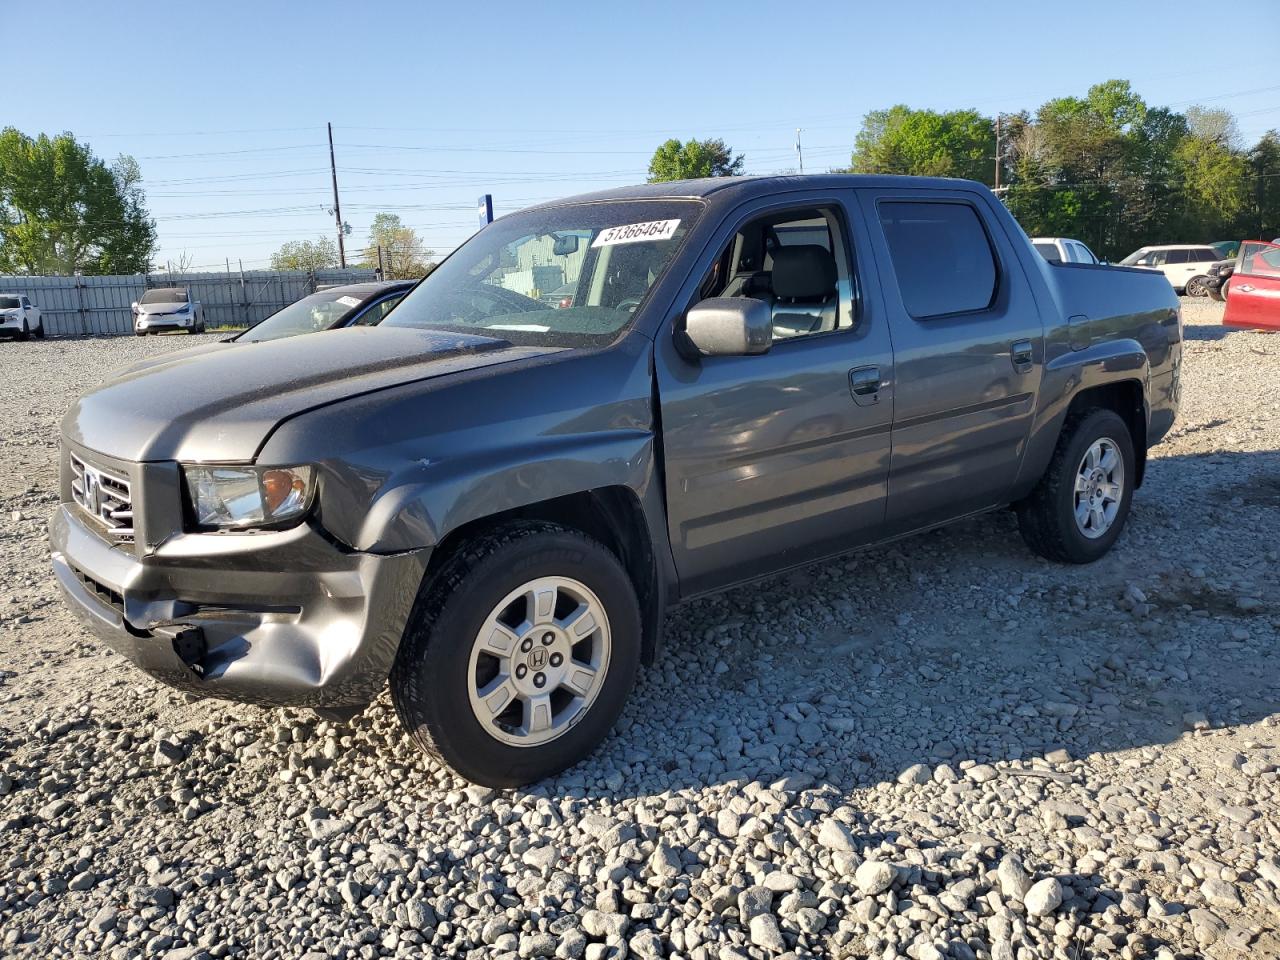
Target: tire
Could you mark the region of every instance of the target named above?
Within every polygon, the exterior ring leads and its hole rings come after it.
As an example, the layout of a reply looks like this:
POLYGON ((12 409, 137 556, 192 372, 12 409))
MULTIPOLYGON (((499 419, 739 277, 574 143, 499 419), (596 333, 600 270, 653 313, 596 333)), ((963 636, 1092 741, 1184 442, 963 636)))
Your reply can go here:
MULTIPOLYGON (((1079 564, 1094 562, 1109 551, 1122 532, 1131 504, 1134 480, 1136 476, 1133 442, 1126 422, 1111 409, 1093 408, 1071 415, 1064 425, 1057 447, 1043 476, 1034 491, 1016 506, 1020 532, 1032 551, 1050 560, 1079 564), (1098 509, 1110 519, 1097 524, 1097 515, 1090 512, 1086 522, 1095 532, 1090 535, 1077 520, 1077 479, 1086 468, 1085 456, 1099 447, 1104 455, 1109 448, 1118 457, 1121 470, 1117 497, 1100 497, 1098 509)), ((1086 482, 1085 498, 1096 486, 1090 480, 1086 482)))
POLYGON ((26 320, 24 319, 20 330, 17 339, 24 342, 30 340, 30 332, 26 320))
POLYGON ((577 532, 553 524, 521 522, 465 544, 423 583, 390 676, 392 699, 402 726, 423 750, 472 782, 494 787, 517 787, 554 774, 588 756, 613 726, 632 687, 639 664, 641 640, 640 611, 634 588, 619 560, 601 544, 577 532), (556 680, 587 677, 584 657, 598 666, 587 692, 577 697, 556 680), (577 612, 593 614, 580 641, 569 642, 573 604, 577 612), (558 597, 549 613, 536 616, 534 595, 558 597), (496 708, 490 711, 479 697, 486 695, 496 708), (498 656, 495 645, 510 651, 498 656))
POLYGON ((43 325, 43 321, 42 319, 35 333, 36 338, 41 340, 45 339, 46 334, 43 325))
POLYGON ((1220 286, 1221 299, 1224 301, 1229 297, 1230 277, 1228 280, 1223 282, 1220 286))
POLYGON ((1206 290, 1209 298, 1217 302, 1223 302, 1225 299, 1221 285, 1214 287, 1207 287, 1206 290))
POLYGON ((1187 283, 1185 289, 1186 295, 1190 297, 1201 297, 1206 296, 1208 292, 1205 283, 1205 277, 1197 276, 1190 279, 1187 283))

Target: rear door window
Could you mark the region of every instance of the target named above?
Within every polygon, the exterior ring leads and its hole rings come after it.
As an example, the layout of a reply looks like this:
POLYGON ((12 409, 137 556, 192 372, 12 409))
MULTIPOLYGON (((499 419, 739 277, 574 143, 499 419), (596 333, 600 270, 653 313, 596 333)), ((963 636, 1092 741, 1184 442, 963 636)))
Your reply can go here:
POLYGON ((1183 264, 1188 262, 1190 251, 1183 249, 1168 250, 1166 261, 1167 264, 1183 264))
POLYGON ((904 305, 912 317, 917 319, 985 310, 992 304, 997 291, 998 271, 990 240, 976 210, 966 202, 916 201, 882 201, 877 207, 904 305))
POLYGON ((1045 260, 1051 263, 1060 263, 1062 260, 1057 245, 1051 241, 1033 241, 1034 248, 1043 256, 1045 260))

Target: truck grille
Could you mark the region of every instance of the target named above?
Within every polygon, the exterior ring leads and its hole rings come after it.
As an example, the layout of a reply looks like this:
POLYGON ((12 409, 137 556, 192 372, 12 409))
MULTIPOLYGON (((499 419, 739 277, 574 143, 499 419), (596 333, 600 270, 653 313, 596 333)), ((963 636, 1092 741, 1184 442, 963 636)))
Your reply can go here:
POLYGON ((103 526, 110 537, 120 542, 130 543, 134 541, 134 517, 130 482, 125 478, 91 465, 75 454, 70 453, 70 466, 72 474, 71 491, 76 504, 103 526))

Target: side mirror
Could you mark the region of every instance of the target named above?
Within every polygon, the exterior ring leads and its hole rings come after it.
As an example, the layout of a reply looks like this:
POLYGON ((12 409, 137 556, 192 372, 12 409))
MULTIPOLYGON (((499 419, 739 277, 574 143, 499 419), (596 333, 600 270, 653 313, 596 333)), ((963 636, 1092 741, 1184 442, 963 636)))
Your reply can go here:
POLYGON ((566 234, 562 235, 556 235, 553 244, 553 253, 557 256, 567 256, 576 252, 579 246, 579 237, 575 234, 566 234))
POLYGON ((773 334, 771 309, 764 301, 747 298, 712 298, 701 301, 691 308, 686 315, 684 334, 701 356, 740 356, 766 353, 771 347, 773 334))

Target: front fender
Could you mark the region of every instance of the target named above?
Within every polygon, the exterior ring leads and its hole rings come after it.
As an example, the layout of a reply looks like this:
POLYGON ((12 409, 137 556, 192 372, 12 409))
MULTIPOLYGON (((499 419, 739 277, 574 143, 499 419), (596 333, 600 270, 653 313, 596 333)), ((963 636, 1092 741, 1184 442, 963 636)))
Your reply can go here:
POLYGON ((376 553, 399 552, 437 544, 452 531, 473 520, 560 497, 606 487, 628 487, 641 499, 653 475, 654 441, 650 431, 628 430, 600 435, 547 438, 534 443, 505 447, 476 456, 416 465, 384 487, 384 492, 374 501, 356 537, 355 549, 376 553))
POLYGON ((642 501, 656 471, 650 340, 635 333, 604 349, 557 352, 474 369, 365 394, 307 412, 280 425, 262 450, 260 463, 311 463, 319 470, 318 520, 335 540, 362 552, 389 553, 432 547, 462 524, 523 506, 605 487, 627 487, 642 501))

